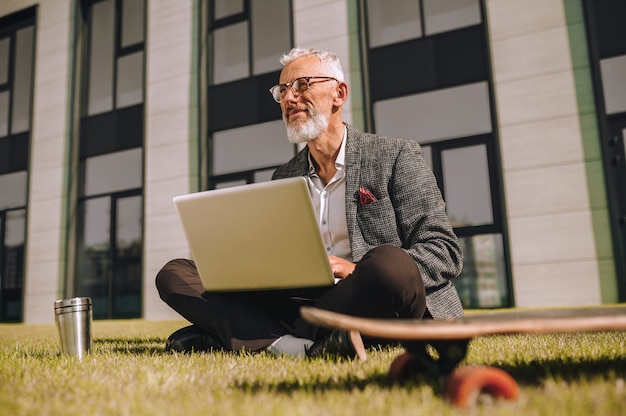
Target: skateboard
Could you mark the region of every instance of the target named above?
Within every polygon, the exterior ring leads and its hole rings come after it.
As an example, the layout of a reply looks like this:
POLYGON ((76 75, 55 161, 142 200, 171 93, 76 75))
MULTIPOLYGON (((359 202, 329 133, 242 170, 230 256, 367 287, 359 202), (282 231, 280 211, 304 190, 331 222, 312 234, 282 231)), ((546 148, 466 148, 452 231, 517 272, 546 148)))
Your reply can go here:
POLYGON ((452 320, 399 320, 362 318, 341 314, 307 306, 301 308, 301 316, 310 323, 327 328, 343 330, 374 338, 398 341, 402 343, 406 351, 394 359, 389 368, 389 377, 395 381, 403 381, 419 373, 438 377, 443 383, 443 393, 446 399, 458 408, 468 408, 475 404, 479 394, 486 394, 494 398, 515 401, 519 393, 519 388, 515 380, 507 373, 499 368, 482 366, 458 366, 466 355, 470 340, 481 336, 515 334, 536 334, 626 330, 626 304, 614 306, 517 310, 504 310, 472 314, 466 317, 452 320))

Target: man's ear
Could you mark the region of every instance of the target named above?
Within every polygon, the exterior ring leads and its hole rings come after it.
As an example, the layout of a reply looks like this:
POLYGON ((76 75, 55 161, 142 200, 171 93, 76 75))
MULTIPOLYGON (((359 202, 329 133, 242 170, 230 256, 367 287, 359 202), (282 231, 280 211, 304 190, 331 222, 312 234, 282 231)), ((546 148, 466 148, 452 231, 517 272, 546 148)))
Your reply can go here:
POLYGON ((348 98, 348 87, 347 83, 342 81, 338 81, 338 85, 336 91, 335 99, 333 104, 338 107, 342 106, 347 100, 348 98))

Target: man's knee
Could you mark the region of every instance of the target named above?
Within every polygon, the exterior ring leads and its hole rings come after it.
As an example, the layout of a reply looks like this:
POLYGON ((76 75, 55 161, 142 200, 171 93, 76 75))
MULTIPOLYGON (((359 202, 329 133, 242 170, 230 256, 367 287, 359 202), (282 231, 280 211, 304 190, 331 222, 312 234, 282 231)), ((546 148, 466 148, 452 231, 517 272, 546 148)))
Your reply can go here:
POLYGON ((164 300, 170 294, 175 292, 180 285, 183 275, 189 273, 185 270, 194 266, 192 261, 185 259, 175 259, 166 263, 157 274, 155 278, 155 284, 160 296, 164 300))
POLYGON ((404 281, 408 283, 417 281, 421 283, 421 275, 415 262, 405 250, 394 246, 384 245, 372 249, 358 264, 368 268, 372 276, 388 281, 398 280, 400 282, 404 281))
POLYGON ((368 293, 375 293, 377 298, 388 299, 393 308, 396 316, 404 318, 422 318, 426 306, 424 284, 418 266, 411 256, 403 249, 391 246, 380 246, 373 249, 359 262, 355 271, 355 278, 362 282, 358 284, 368 293))

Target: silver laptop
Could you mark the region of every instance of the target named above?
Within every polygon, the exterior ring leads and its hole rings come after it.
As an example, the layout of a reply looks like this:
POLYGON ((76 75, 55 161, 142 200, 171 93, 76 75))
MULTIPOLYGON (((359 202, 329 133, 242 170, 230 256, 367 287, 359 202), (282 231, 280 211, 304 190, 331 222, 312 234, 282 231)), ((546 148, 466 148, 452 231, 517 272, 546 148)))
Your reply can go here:
POLYGON ((333 285, 334 279, 314 212, 305 178, 299 177, 176 196, 174 202, 181 220, 188 244, 205 288, 209 291, 233 291, 308 287, 333 285))

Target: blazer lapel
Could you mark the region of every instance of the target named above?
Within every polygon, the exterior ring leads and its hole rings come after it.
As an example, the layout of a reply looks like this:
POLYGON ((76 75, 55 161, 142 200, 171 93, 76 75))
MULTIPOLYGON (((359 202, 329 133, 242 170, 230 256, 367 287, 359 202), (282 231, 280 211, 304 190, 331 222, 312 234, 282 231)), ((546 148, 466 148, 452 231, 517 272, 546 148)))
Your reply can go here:
POLYGON ((347 124, 347 136, 345 160, 346 170, 346 192, 345 196, 346 216, 348 230, 351 246, 356 224, 356 215, 359 201, 358 194, 360 179, 360 171, 359 167, 361 163, 360 133, 347 124))

